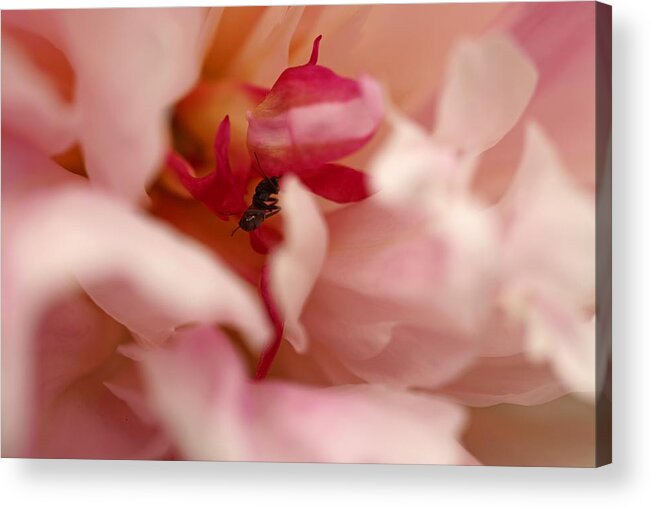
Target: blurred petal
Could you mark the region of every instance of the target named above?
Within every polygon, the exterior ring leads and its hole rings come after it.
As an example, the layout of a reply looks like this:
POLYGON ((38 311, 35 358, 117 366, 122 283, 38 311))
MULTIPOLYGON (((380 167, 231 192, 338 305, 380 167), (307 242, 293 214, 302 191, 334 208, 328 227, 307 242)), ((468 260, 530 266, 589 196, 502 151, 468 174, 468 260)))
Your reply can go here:
POLYGON ((377 129, 383 114, 382 97, 379 85, 369 77, 363 77, 357 81, 340 77, 329 69, 312 63, 286 69, 276 81, 267 97, 249 116, 248 146, 251 152, 257 153, 266 172, 271 175, 280 175, 286 172, 299 172, 318 168, 325 164, 355 152, 369 141, 377 129))
POLYGON ((534 123, 528 127, 524 154, 515 181, 500 205, 507 221, 505 265, 511 273, 537 278, 540 282, 558 287, 579 305, 590 305, 594 303, 595 243, 595 209, 594 200, 588 193, 577 187, 565 169, 555 149, 541 129, 534 123))
POLYGON ((224 336, 206 327, 180 332, 172 350, 152 351, 146 363, 147 378, 152 394, 152 400, 171 433, 175 435, 185 456, 191 459, 220 460, 404 463, 459 463, 469 458, 457 441, 463 420, 462 410, 448 402, 434 397, 413 394, 372 386, 343 387, 327 389, 309 388, 278 382, 248 383, 240 360, 224 336))
MULTIPOLYGON (((29 175, 57 173, 57 166, 44 157, 13 144, 4 145, 15 157, 3 152, 3 181, 21 181, 21 200, 12 200, 9 209, 3 199, 3 230, 3 268, 3 310, 13 318, 3 320, 3 407, 9 415, 3 426, 3 441, 11 440, 7 453, 22 456, 29 454, 83 457, 136 457, 135 448, 148 441, 146 426, 133 427, 143 414, 133 393, 133 384, 122 375, 129 364, 114 354, 126 332, 108 317, 126 326, 145 346, 165 340, 177 326, 197 322, 217 322, 237 327, 252 348, 262 348, 270 334, 266 317, 250 290, 203 248, 97 192, 93 192, 75 177, 69 185, 62 181, 57 188, 46 184, 54 178, 44 179, 41 186, 29 182, 29 175), (56 309, 82 288, 101 309, 102 321, 79 329, 69 327, 83 321, 85 301, 71 303, 70 312, 56 309), (106 439, 92 444, 80 438, 78 447, 69 443, 79 431, 92 435, 96 426, 98 435, 107 430, 106 439), (30 428, 41 415, 52 423, 48 433, 34 438, 30 428), (32 405, 33 397, 43 385, 42 403, 32 405), (20 179, 5 177, 12 174, 28 175, 20 179), (104 331, 118 326, 118 334, 104 331), (120 425, 109 423, 116 416, 120 425)), ((136 456, 152 457, 147 453, 136 456)))
POLYGON ((517 122, 532 96, 537 78, 535 67, 523 52, 508 39, 497 35, 493 35, 476 42, 467 41, 459 45, 453 56, 445 85, 439 105, 437 125, 435 131, 436 139, 442 143, 450 145, 471 154, 478 154, 496 144, 517 122))
POLYGON ((79 115, 78 138, 81 145, 88 174, 92 182, 128 200, 145 198, 145 187, 150 183, 163 160, 166 142, 167 109, 188 90, 198 76, 203 48, 215 20, 203 9, 99 9, 17 12, 19 23, 36 31, 48 25, 47 36, 67 55, 75 74, 75 106, 79 115))
POLYGON ((305 351, 308 345, 304 329, 300 322, 300 317, 306 300, 309 295, 322 267, 325 257, 327 245, 327 230, 321 213, 313 199, 296 179, 290 177, 282 184, 283 208, 286 217, 283 243, 272 255, 269 261, 271 290, 285 323, 285 336, 298 351, 305 351))
POLYGON ((511 317, 525 324, 525 349, 533 360, 549 359, 571 389, 578 391, 594 391, 594 325, 589 331, 587 321, 595 303, 595 212, 593 199, 575 185, 563 167, 554 149, 540 129, 535 124, 528 127, 524 156, 515 181, 500 206, 506 220, 504 266, 505 285, 503 297, 504 307, 511 317))
POLYGON ((431 209, 438 200, 455 188, 462 188, 469 177, 468 167, 460 162, 453 149, 437 143, 428 132, 395 109, 391 109, 386 117, 391 128, 389 136, 376 151, 371 163, 371 181, 373 190, 377 192, 379 198, 391 205, 410 205, 423 209, 431 209))
POLYGON ((54 81, 36 63, 31 60, 27 52, 12 36, 3 23, 2 50, 3 71, 2 76, 2 107, 3 129, 10 130, 31 142, 46 154, 55 154, 68 148, 75 139, 78 119, 73 106, 57 91, 54 81))
MULTIPOLYGON (((6 228, 12 249, 7 256, 13 274, 22 278, 17 284, 35 305, 66 287, 80 283, 105 311, 127 326, 145 342, 156 342, 167 337, 176 326, 197 321, 221 321, 241 328, 252 346, 261 347, 267 339, 267 323, 263 313, 246 287, 204 248, 154 221, 145 218, 104 196, 79 185, 73 188, 47 193, 35 192, 19 204, 6 228)), ((14 168, 3 168, 11 173, 14 168)))
MULTIPOLYGON (((33 390, 23 393, 21 412, 31 414, 30 418, 22 421, 29 436, 28 445, 22 449, 15 449, 16 456, 48 458, 160 459, 170 444, 144 410, 134 411, 137 396, 126 396, 128 390, 137 388, 138 380, 132 361, 116 353, 116 346, 129 337, 126 330, 107 316, 88 299, 80 294, 60 295, 37 316, 33 335, 27 336, 30 361, 19 366, 31 368, 24 373, 30 375, 33 390), (121 396, 116 396, 114 391, 107 387, 107 382, 121 385, 121 396)), ((19 338, 2 334, 5 341, 19 338)), ((14 436, 7 433, 3 445, 14 436)), ((5 387, 6 392, 18 386, 5 387)))
POLYGON ((346 166, 335 164, 327 164, 317 169, 300 173, 301 181, 314 193, 331 201, 339 203, 344 203, 355 202, 364 199, 370 195, 366 174, 346 166))

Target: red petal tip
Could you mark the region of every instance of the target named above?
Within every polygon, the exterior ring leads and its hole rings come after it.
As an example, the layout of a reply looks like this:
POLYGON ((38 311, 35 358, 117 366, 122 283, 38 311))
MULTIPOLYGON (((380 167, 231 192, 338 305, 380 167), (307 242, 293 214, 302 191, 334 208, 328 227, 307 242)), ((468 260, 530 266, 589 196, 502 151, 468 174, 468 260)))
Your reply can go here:
POLYGON ((313 45, 312 52, 309 60, 308 65, 316 65, 318 60, 319 52, 319 48, 320 42, 322 38, 322 35, 320 35, 314 40, 313 45))

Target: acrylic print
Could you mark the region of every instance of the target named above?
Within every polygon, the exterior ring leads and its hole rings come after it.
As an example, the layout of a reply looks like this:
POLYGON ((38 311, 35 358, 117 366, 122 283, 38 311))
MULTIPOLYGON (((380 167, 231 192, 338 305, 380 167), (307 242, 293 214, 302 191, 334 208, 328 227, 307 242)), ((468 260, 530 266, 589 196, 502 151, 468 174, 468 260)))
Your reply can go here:
POLYGON ((608 226, 610 110, 610 8, 593 2, 4 11, 2 15, 2 451, 3 457, 543 466, 595 466, 609 461, 610 252, 608 226))

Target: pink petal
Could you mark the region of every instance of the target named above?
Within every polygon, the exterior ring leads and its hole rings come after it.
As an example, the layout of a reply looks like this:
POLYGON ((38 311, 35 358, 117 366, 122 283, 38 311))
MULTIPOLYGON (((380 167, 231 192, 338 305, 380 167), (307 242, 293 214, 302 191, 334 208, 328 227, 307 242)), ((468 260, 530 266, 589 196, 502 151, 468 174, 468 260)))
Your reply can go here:
POLYGON ((145 364, 153 403, 171 434, 175 436, 184 455, 191 459, 218 460, 407 463, 458 463, 469 458, 457 441, 463 422, 462 412, 453 404, 435 397, 407 393, 377 386, 364 386, 318 389, 278 382, 248 383, 241 362, 226 338, 209 328, 196 328, 180 333, 172 349, 153 351, 145 364))
POLYGON ((493 35, 477 42, 465 42, 459 45, 453 56, 438 108, 438 120, 435 132, 436 139, 444 144, 448 144, 471 154, 477 154, 496 144, 517 122, 532 96, 537 78, 537 74, 534 65, 520 49, 508 39, 502 36, 493 35))
POLYGON ((348 207, 330 214, 328 218, 332 246, 321 276, 324 280, 372 297, 388 299, 415 312, 419 310, 441 323, 441 317, 446 316, 447 323, 467 330, 473 328, 485 318, 498 273, 497 256, 497 233, 495 216, 477 207, 475 203, 463 200, 449 201, 445 209, 430 217, 414 207, 390 207, 375 199, 370 199, 353 207, 348 207))
MULTIPOLYGON (((3 309, 10 317, 3 320, 3 408, 13 416, 6 421, 5 434, 13 441, 6 452, 18 456, 29 454, 57 457, 153 457, 142 445, 149 443, 147 424, 141 420, 142 412, 133 392, 120 388, 114 376, 125 363, 113 354, 118 343, 100 328, 83 328, 83 340, 72 340, 64 351, 55 339, 62 312, 56 311, 45 321, 43 315, 70 292, 83 289, 102 310, 103 319, 116 325, 107 315, 126 326, 139 341, 147 346, 162 342, 179 325, 196 322, 217 322, 238 327, 246 340, 256 348, 261 348, 268 336, 267 320, 249 290, 206 252, 158 225, 116 206, 109 200, 84 190, 67 190, 47 197, 36 194, 34 199, 26 201, 6 231, 10 246, 3 253, 3 270, 12 276, 3 282, 3 309), (44 400, 55 400, 56 415, 42 404, 33 404, 33 392, 39 386, 49 386, 44 400), (51 344, 35 357, 29 354, 37 342, 51 344), (51 423, 49 433, 40 435, 44 424, 39 413, 51 423), (36 376, 37 372, 49 372, 58 383, 36 376), (69 442, 79 433, 99 441, 77 438, 76 446, 69 442), (94 354, 93 363, 79 359, 79 354, 94 354), (110 423, 115 416, 121 424, 110 423), (89 368, 79 373, 78 367, 89 368)), ((79 319, 73 313, 69 320, 77 326, 79 319)))
POLYGON ((478 354, 480 332, 490 310, 497 272, 494 218, 469 206, 451 203, 448 210, 430 222, 427 216, 413 208, 392 208, 381 203, 379 196, 329 214, 330 245, 325 264, 303 312, 303 324, 310 337, 320 348, 314 352, 315 359, 328 371, 336 361, 356 376, 367 381, 426 387, 433 387, 451 379, 478 354), (328 349, 325 357, 319 357, 323 348, 328 349))
POLYGON ((382 98, 379 85, 369 77, 363 77, 358 81, 340 77, 328 68, 310 63, 285 70, 275 83, 267 97, 249 116, 248 144, 250 152, 257 153, 266 172, 271 175, 280 175, 286 172, 299 172, 316 168, 355 152, 367 143, 375 133, 382 118, 382 98))
POLYGON ((319 274, 325 258, 327 245, 327 229, 321 213, 314 200, 296 179, 290 176, 283 183, 281 190, 283 194, 283 208, 285 216, 284 242, 270 257, 269 262, 271 291, 285 322, 285 337, 298 351, 304 351, 308 344, 304 328, 299 321, 303 307, 319 274))
POLYGON ((245 187, 247 182, 247 172, 239 172, 236 177, 231 170, 228 155, 228 150, 230 143, 230 122, 227 115, 219 126, 214 143, 214 151, 216 162, 216 169, 209 174, 202 177, 196 177, 192 174, 193 170, 188 163, 175 153, 169 153, 167 159, 168 166, 172 168, 179 178, 184 187, 191 193, 193 197, 200 201, 219 217, 226 220, 232 215, 241 213, 247 206, 244 200, 245 187))
POLYGON ((339 203, 346 203, 359 201, 367 198, 370 194, 367 181, 367 174, 342 165, 334 164, 327 164, 315 170, 305 171, 300 173, 301 181, 314 193, 331 201, 339 203))

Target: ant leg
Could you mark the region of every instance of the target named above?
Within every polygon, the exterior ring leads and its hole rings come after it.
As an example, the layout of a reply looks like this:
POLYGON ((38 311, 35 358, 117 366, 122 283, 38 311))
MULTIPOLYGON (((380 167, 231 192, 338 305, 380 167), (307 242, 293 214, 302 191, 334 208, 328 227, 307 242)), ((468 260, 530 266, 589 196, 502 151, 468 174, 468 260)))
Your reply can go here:
POLYGON ((281 211, 281 208, 279 207, 275 207, 274 209, 265 214, 265 220, 273 216, 281 211))

